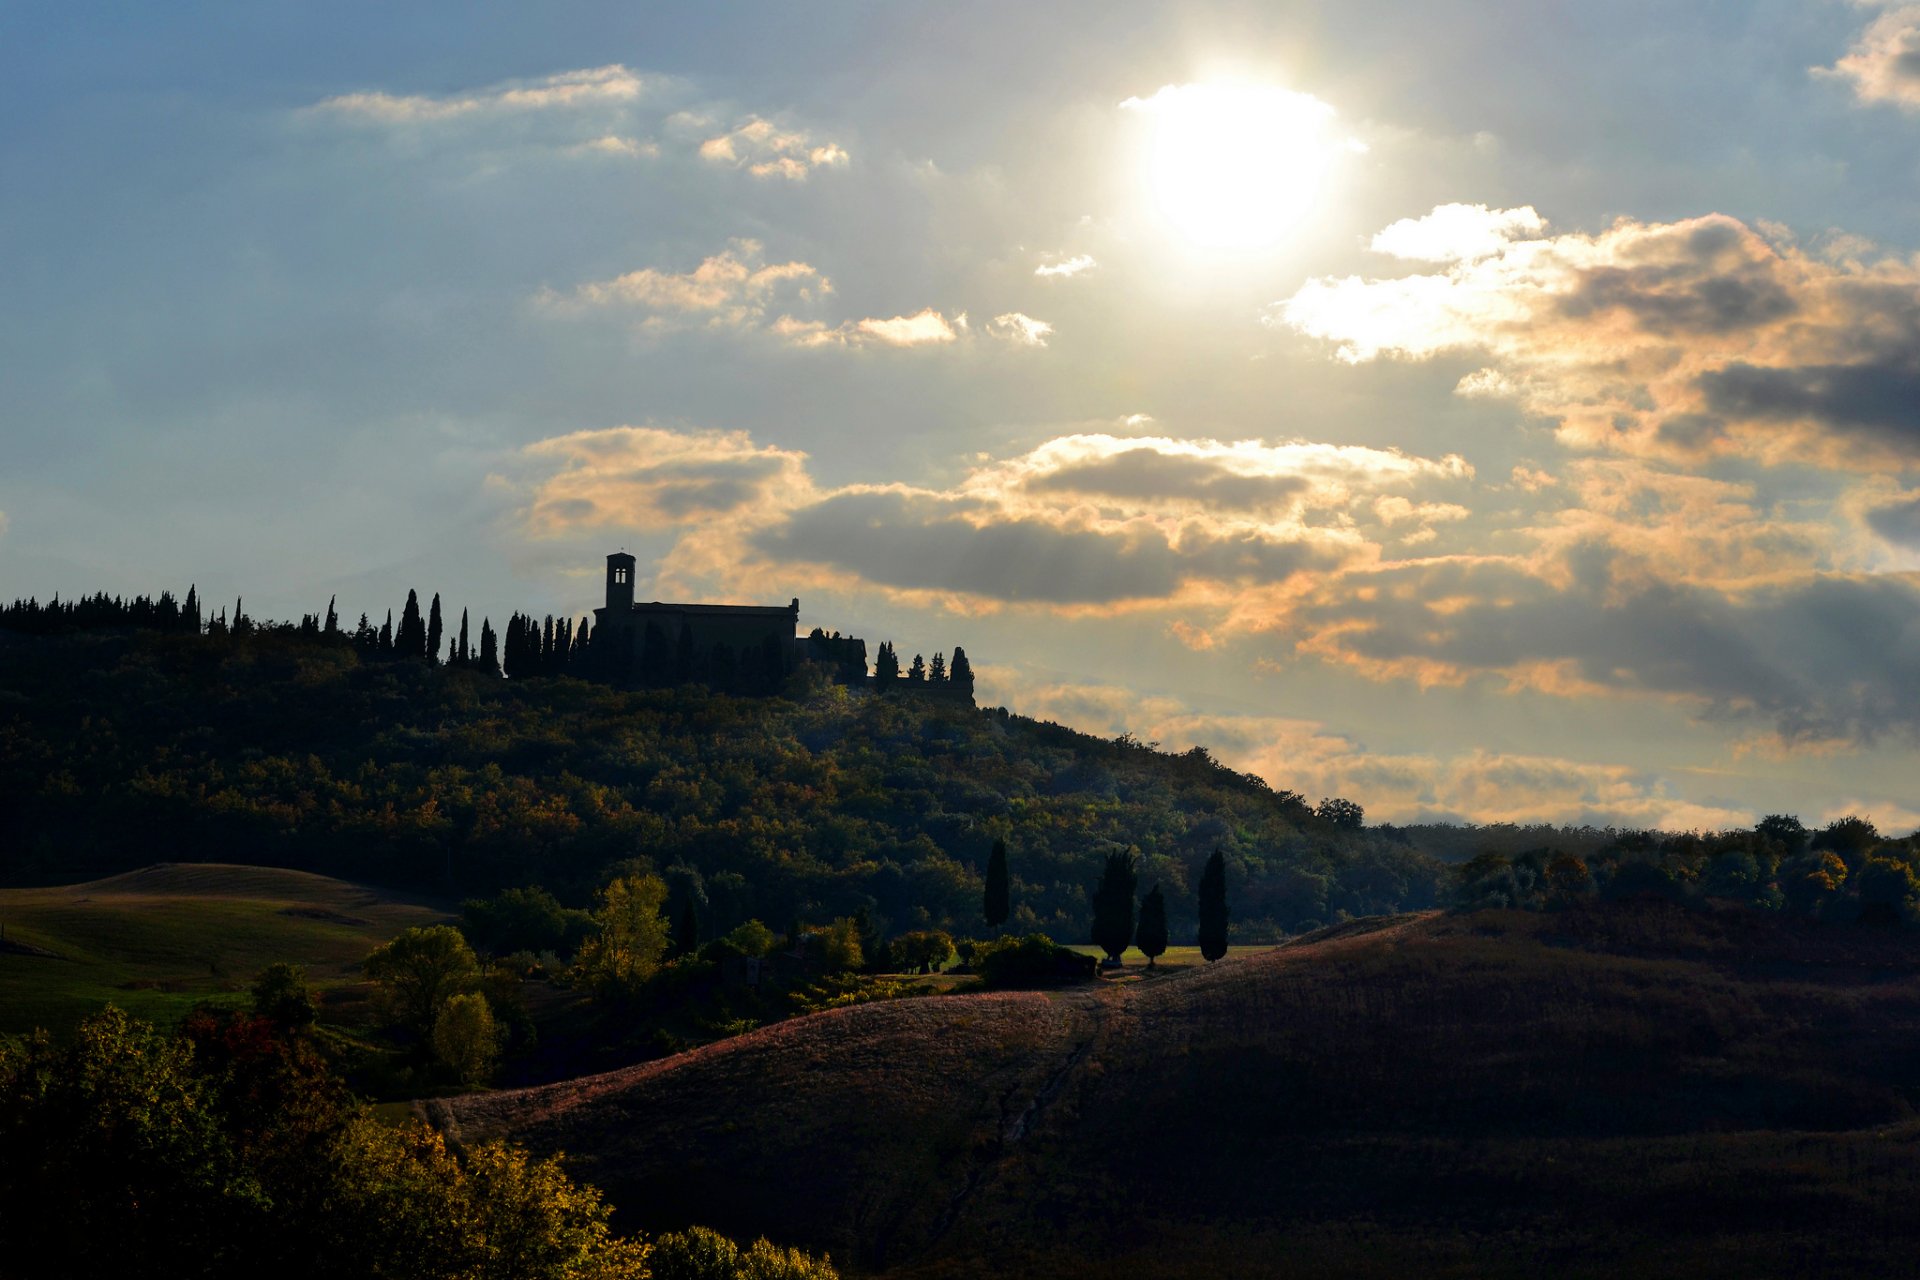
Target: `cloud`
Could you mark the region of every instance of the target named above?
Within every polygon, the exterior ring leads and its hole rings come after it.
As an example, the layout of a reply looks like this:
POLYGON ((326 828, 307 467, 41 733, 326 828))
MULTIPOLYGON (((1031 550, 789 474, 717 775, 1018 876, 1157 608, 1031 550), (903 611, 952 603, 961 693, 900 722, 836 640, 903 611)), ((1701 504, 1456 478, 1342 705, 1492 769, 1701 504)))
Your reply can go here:
MULTIPOLYGON (((1889 542, 1909 547, 1920 548, 1920 494, 1896 502, 1873 508, 1866 513, 1866 521, 1874 532, 1889 542)), ((4 530, 4 524, 0 522, 0 530, 4 530)))
POLYGON ((1878 16, 1860 35, 1848 52, 1829 68, 1814 68, 1814 74, 1851 82, 1857 99, 1866 104, 1890 103, 1906 110, 1920 110, 1920 5, 1901 5, 1878 16))
POLYGON ((1537 237, 1545 230, 1546 222, 1532 207, 1496 210, 1483 205, 1452 204, 1437 206, 1430 214, 1418 219, 1402 219, 1374 235, 1370 247, 1374 252, 1404 259, 1436 263, 1474 261, 1500 253, 1514 239, 1537 237))
POLYGON ((1093 269, 1098 265, 1091 255, 1081 254, 1053 263, 1043 263, 1035 268, 1034 275, 1041 278, 1055 278, 1062 279, 1071 278, 1093 269))
POLYGON ((525 509, 525 524, 538 537, 595 529, 654 531, 709 524, 773 505, 804 500, 810 491, 805 454, 757 445, 743 432, 679 431, 656 427, 626 426, 574 432, 528 445, 523 454, 535 467, 548 472, 537 484, 525 509))
POLYGON ((443 96, 358 92, 327 98, 308 109, 313 112, 366 123, 386 125, 429 123, 471 116, 565 109, 604 104, 627 104, 639 100, 655 82, 617 63, 607 66, 563 72, 542 78, 510 81, 478 90, 443 96))
POLYGON ((1046 347, 1048 336, 1054 332, 1053 325, 1018 312, 1008 312, 995 317, 987 326, 987 331, 990 335, 1022 346, 1035 347, 1046 347))
POLYGON ((1513 397, 1525 410, 1557 420, 1562 443, 1680 461, 1725 454, 1862 469, 1920 464, 1920 266, 1898 261, 1832 263, 1771 242, 1736 220, 1717 214, 1675 223, 1620 222, 1601 234, 1510 239, 1490 250, 1486 241, 1439 273, 1380 279, 1318 277, 1269 311, 1268 323, 1331 342, 1341 360, 1424 359, 1460 352, 1480 352, 1496 363, 1461 380, 1460 394, 1513 397))
POLYGON ((977 609, 1019 606, 1079 612, 1168 607, 1180 600, 1217 615, 1225 603, 1264 592, 1291 590, 1346 563, 1379 555, 1364 535, 1375 495, 1431 483, 1457 487, 1471 472, 1457 457, 1438 461, 1351 446, 1139 439, 1087 435, 1056 438, 1032 452, 1003 460, 984 458, 950 489, 881 484, 817 488, 800 454, 756 445, 743 434, 628 428, 565 435, 526 449, 528 529, 546 537, 592 527, 679 531, 668 568, 736 593, 771 579, 880 591, 905 602, 977 609))
POLYGON ((967 324, 964 313, 950 319, 928 307, 915 315, 886 318, 867 318, 831 326, 821 322, 782 317, 772 328, 775 333, 794 345, 804 347, 851 347, 874 346, 900 348, 947 345, 957 341, 967 324))
POLYGON ((836 143, 816 141, 803 131, 781 127, 760 116, 749 116, 745 122, 729 131, 706 139, 698 145, 698 156, 709 162, 745 170, 754 177, 804 180, 817 168, 845 168, 851 160, 846 150, 836 143))
POLYGON ((572 154, 595 155, 633 159, 656 159, 662 154, 658 143, 650 140, 611 134, 606 134, 568 148, 572 154))
POLYGON ((646 267, 609 280, 585 283, 564 294, 546 290, 536 301, 550 313, 569 315, 609 308, 626 308, 648 313, 647 327, 655 330, 699 326, 741 330, 775 327, 786 321, 785 315, 770 320, 771 313, 789 306, 810 304, 832 291, 831 282, 813 267, 801 261, 768 264, 760 242, 742 239, 702 261, 694 270, 679 273, 646 267))
POLYGON ((1143 695, 1136 689, 1033 677, 1019 667, 979 664, 975 671, 983 693, 1034 717, 1064 722, 1095 733, 1126 733, 1176 752, 1203 745, 1219 761, 1313 800, 1338 794, 1363 803, 1370 821, 1407 822, 1433 820, 1528 823, 1543 822, 1683 829, 1732 827, 1752 823, 1754 814, 1683 797, 1674 780, 1657 771, 1628 765, 1535 754, 1476 751, 1453 754, 1380 752, 1317 721, 1275 716, 1203 714, 1170 697, 1143 695))

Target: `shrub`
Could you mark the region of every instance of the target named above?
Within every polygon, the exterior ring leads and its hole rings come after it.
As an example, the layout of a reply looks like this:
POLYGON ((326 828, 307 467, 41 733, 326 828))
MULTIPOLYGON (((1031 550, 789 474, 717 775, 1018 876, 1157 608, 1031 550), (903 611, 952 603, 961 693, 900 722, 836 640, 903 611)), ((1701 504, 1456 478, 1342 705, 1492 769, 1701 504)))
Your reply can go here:
POLYGON ((916 931, 900 935, 891 942, 889 948, 893 962, 900 972, 934 972, 945 964, 954 951, 951 936, 942 931, 916 931))
POLYGON ((696 1226, 660 1237, 653 1246, 649 1260, 652 1280, 836 1280, 837 1274, 826 1257, 816 1259, 799 1250, 777 1246, 762 1238, 743 1250, 731 1240, 709 1229, 696 1226))
POLYGON ((307 985, 303 966, 280 962, 268 966, 257 978, 251 990, 254 1011, 283 1027, 296 1028, 311 1026, 317 1019, 319 1005, 307 985))
POLYGON ((771 929, 757 919, 750 919, 727 934, 724 939, 743 956, 765 956, 775 949, 778 940, 771 929))
POLYGON ((1095 958, 1059 946, 1043 934, 1034 933, 1022 938, 1007 938, 975 943, 971 962, 989 988, 1014 988, 1040 986, 1092 979, 1098 971, 1095 958))

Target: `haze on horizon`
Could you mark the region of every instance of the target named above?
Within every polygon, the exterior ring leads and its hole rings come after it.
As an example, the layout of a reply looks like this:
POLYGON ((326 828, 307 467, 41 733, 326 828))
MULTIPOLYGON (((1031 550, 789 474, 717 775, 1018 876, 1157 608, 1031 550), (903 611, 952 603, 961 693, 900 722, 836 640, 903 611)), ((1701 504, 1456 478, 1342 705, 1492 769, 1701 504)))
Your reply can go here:
POLYGON ((803 623, 974 658, 982 704, 1213 753, 1294 791, 1359 799, 1372 820, 1537 820, 1718 828, 1785 810, 1816 824, 1855 811, 1896 833, 1920 817, 1920 167, 1920 4, 1763 0, 1748 5, 1299 3, 631 6, 89 6, 33 2, 0 16, 0 596, 198 589, 262 616, 381 613, 414 587, 501 623, 513 609, 581 615, 598 602, 604 553, 622 545, 641 557, 640 597, 803 603, 803 623))

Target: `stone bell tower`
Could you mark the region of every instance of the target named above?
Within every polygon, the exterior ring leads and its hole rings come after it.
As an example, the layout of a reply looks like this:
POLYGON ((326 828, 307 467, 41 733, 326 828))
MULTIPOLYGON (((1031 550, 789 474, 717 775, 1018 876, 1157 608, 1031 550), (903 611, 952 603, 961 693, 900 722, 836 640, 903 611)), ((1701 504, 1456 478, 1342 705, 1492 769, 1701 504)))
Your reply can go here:
POLYGON ((636 565, 636 557, 624 552, 608 554, 605 601, 607 619, 622 618, 631 613, 634 602, 634 573, 636 565))

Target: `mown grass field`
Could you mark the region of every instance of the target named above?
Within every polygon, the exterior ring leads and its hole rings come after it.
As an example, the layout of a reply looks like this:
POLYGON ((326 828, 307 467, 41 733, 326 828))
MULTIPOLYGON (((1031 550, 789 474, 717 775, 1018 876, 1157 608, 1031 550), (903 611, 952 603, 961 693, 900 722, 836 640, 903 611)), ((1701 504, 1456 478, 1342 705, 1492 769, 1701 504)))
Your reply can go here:
POLYGON ((209 864, 163 864, 114 877, 71 886, 0 890, 0 1035, 23 1033, 39 1026, 61 1033, 109 1001, 140 1017, 169 1024, 201 1002, 241 1004, 254 975, 273 962, 304 964, 310 984, 325 996, 328 1021, 358 1022, 368 994, 357 967, 368 952, 408 927, 449 919, 439 905, 299 871, 209 864))

